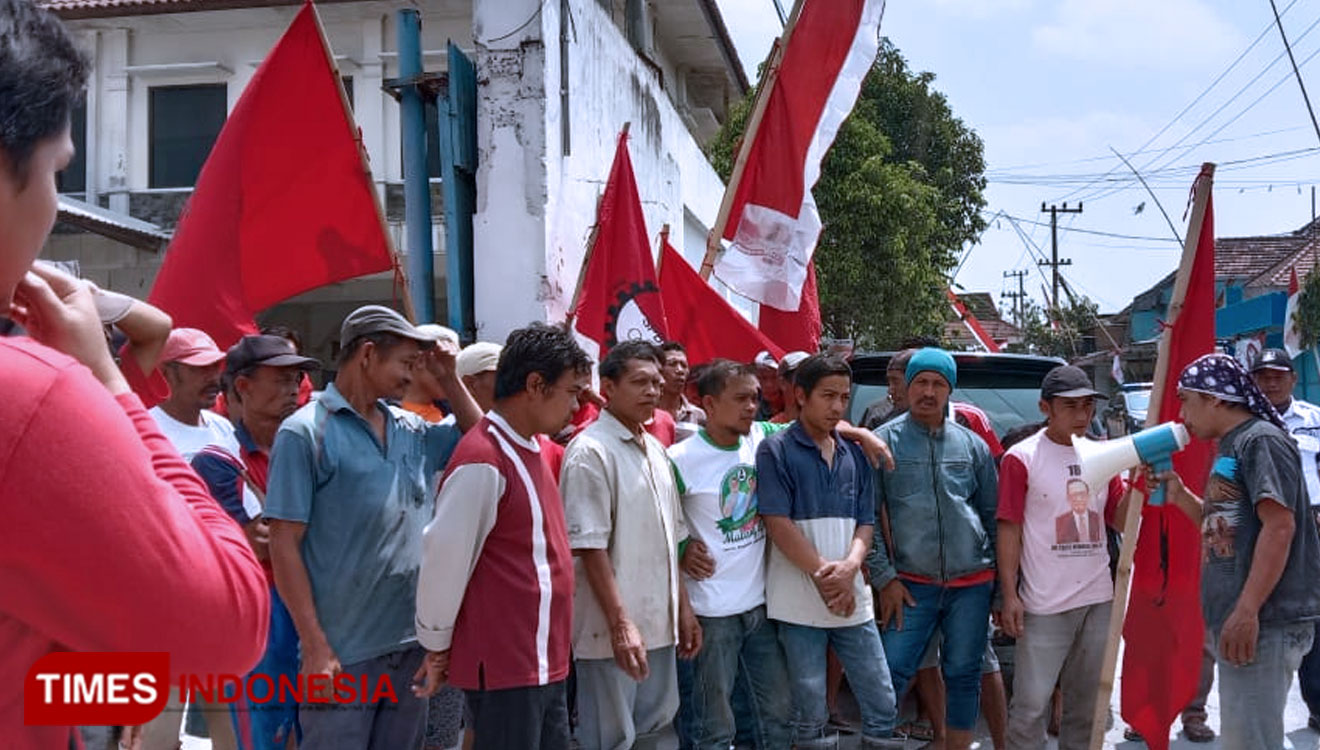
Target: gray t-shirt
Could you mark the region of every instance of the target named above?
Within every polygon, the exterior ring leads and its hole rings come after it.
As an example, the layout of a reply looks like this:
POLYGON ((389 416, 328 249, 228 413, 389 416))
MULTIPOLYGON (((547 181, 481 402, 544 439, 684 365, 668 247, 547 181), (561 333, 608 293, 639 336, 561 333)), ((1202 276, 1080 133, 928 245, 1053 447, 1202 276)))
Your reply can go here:
POLYGON ((1280 624, 1320 618, 1320 539, 1310 511, 1296 444, 1285 431, 1263 420, 1252 418, 1233 429, 1219 441, 1219 452, 1205 487, 1203 531, 1202 605, 1207 626, 1218 629, 1230 614, 1247 580, 1262 525, 1255 506, 1262 500, 1276 501, 1293 512, 1295 529, 1283 575, 1258 614, 1261 624, 1280 624))

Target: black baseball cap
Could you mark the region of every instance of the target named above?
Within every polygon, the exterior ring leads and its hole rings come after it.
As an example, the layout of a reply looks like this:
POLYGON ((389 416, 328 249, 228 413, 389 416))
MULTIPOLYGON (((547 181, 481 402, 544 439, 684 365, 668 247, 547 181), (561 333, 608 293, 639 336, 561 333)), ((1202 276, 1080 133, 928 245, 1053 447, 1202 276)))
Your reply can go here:
POLYGON ((318 360, 297 354, 293 344, 289 340, 279 336, 267 335, 250 335, 244 337, 229 349, 225 357, 225 372, 236 373, 256 366, 295 367, 302 369, 317 369, 322 365, 318 360))
POLYGON ((1043 379, 1041 389, 1041 399, 1048 400, 1059 397, 1068 398, 1094 397, 1107 398, 1105 395, 1095 389, 1090 379, 1082 369, 1071 365, 1060 365, 1049 371, 1043 379))
POLYGON ((418 329, 399 313, 393 309, 379 305, 366 305, 355 310, 346 317, 342 324, 340 339, 341 346, 345 346, 361 336, 378 333, 390 333, 416 341, 424 348, 430 348, 436 344, 436 338, 418 329))
POLYGON ((1290 372, 1295 372, 1292 359, 1283 349, 1271 348, 1262 351, 1249 370, 1253 373, 1266 369, 1290 372))

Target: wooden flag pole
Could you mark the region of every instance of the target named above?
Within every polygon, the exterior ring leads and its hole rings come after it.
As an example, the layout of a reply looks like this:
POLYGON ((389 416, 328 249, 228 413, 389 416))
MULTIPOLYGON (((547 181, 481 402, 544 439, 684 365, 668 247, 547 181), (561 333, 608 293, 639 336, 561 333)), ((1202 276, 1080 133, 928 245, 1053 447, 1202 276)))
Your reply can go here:
MULTIPOLYGON (((1090 746, 1090 750, 1102 750, 1107 719, 1117 668, 1118 649, 1125 619, 1132 569, 1144 500, 1143 495, 1134 489, 1128 492, 1128 506, 1123 529, 1123 540, 1116 573, 1115 590, 1101 676, 1097 692, 1090 746)), ((1181 314, 1198 248, 1207 205, 1211 193, 1215 164, 1207 162, 1202 165, 1201 172, 1193 186, 1194 198, 1182 255, 1168 312, 1168 324, 1160 335, 1157 362, 1146 423, 1147 427, 1158 425, 1164 390, 1169 378, 1178 376, 1169 372, 1169 349, 1171 345, 1172 326, 1181 314)))
POLYGON ((776 41, 765 66, 764 79, 758 88, 752 111, 748 119, 726 190, 723 196, 715 224, 708 235, 706 251, 699 271, 702 278, 708 280, 713 270, 715 259, 721 249, 721 239, 726 229, 733 203, 748 161, 750 151, 758 131, 779 73, 780 63, 802 9, 804 0, 797 0, 781 36, 776 41))
POLYGON ((664 257, 664 248, 668 242, 670 227, 669 223, 664 223, 660 232, 657 255, 654 263, 657 281, 660 277, 660 272, 664 257))
MULTIPOLYGON (((587 246, 580 269, 578 278, 568 311, 567 317, 570 327, 575 316, 576 310, 585 282, 586 277, 595 248, 597 236, 599 231, 600 215, 600 204, 604 197, 602 193, 597 202, 596 220, 591 229, 587 242, 587 246)), ((630 121, 624 123, 620 135, 625 137, 630 131, 630 121)))
POLYGON ((338 84, 339 98, 350 127, 350 134, 357 146, 363 174, 380 224, 381 231, 391 258, 396 282, 402 281, 402 293, 401 298, 405 317, 414 324, 417 320, 405 266, 390 234, 381 199, 376 189, 370 167, 369 158, 343 85, 341 76, 317 9, 314 3, 309 3, 315 21, 323 52, 338 84))

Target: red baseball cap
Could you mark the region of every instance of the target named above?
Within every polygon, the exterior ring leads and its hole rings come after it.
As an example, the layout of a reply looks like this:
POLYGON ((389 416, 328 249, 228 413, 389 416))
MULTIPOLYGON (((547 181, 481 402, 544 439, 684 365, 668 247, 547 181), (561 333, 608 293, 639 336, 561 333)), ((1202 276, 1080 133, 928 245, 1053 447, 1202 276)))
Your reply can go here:
POLYGON ((208 366, 224 360, 225 354, 208 334, 198 329, 190 328, 177 328, 171 331, 161 355, 161 362, 177 362, 192 366, 208 366))

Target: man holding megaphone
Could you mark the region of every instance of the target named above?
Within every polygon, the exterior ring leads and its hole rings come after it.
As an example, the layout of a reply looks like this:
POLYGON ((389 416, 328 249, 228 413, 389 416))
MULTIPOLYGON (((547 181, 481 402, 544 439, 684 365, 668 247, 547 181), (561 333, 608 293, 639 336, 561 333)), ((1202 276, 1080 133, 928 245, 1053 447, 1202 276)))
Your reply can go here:
POLYGON ((998 519, 998 568, 1003 597, 1001 628, 1017 640, 1014 688, 1007 735, 1009 748, 1043 748, 1054 686, 1061 685, 1063 702, 1058 746, 1063 750, 1088 747, 1113 597, 1104 524, 1124 519, 1122 480, 1112 471, 1087 472, 1072 439, 1085 435, 1095 415, 1095 398, 1103 398, 1080 368, 1060 365, 1049 372, 1042 382, 1040 408, 1047 420, 1044 428, 1008 449, 1000 465, 998 519))
POLYGON ((1167 498, 1203 529, 1202 609, 1215 648, 1221 705, 1232 709, 1221 714, 1222 747, 1226 750, 1254 750, 1284 746, 1283 712, 1292 678, 1313 643, 1314 622, 1320 615, 1320 539, 1310 517, 1297 444, 1290 438, 1277 411, 1237 360, 1223 354, 1208 354, 1191 363, 1178 379, 1182 421, 1195 437, 1218 442, 1218 452, 1202 499, 1191 493, 1174 471, 1163 471, 1150 478, 1164 484, 1167 498))

